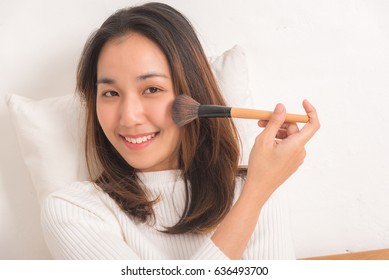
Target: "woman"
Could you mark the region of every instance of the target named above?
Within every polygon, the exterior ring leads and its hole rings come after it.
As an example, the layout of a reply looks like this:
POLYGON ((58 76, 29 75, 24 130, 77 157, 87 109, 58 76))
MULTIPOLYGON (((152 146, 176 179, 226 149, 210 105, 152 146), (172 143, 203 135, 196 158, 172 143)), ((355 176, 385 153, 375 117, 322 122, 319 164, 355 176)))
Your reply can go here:
POLYGON ((304 146, 320 126, 315 110, 308 101, 302 102, 310 120, 300 131, 296 124, 285 122, 285 107, 281 104, 277 105, 270 121, 260 121, 259 125, 266 128, 257 138, 251 152, 247 171, 238 168, 239 155, 238 134, 230 119, 206 119, 196 120, 179 129, 172 120, 171 107, 177 94, 187 94, 202 104, 225 104, 195 32, 184 16, 170 6, 159 3, 150 3, 141 6, 120 10, 108 18, 87 42, 79 65, 77 87, 87 110, 86 153, 91 182, 78 182, 50 196, 43 205, 42 222, 47 243, 55 258, 88 259, 285 259, 294 257, 280 194, 274 192, 301 164, 305 156, 304 146))

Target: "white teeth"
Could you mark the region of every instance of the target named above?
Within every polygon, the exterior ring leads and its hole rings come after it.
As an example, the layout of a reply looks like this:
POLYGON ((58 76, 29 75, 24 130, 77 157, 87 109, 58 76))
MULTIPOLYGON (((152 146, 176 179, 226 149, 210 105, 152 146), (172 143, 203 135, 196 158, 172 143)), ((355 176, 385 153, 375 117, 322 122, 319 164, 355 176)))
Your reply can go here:
POLYGON ((126 137, 125 136, 126 141, 134 144, 138 144, 149 141, 151 139, 154 137, 155 137, 155 133, 145 136, 136 138, 126 137))

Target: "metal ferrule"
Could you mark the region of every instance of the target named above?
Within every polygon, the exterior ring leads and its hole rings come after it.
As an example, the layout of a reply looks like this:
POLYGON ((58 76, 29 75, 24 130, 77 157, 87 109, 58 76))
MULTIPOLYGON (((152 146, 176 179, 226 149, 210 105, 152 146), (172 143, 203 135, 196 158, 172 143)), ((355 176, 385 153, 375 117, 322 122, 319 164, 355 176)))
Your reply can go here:
POLYGON ((222 106, 216 105, 200 105, 198 111, 198 116, 200 117, 217 118, 215 117, 230 118, 231 116, 231 107, 222 106))

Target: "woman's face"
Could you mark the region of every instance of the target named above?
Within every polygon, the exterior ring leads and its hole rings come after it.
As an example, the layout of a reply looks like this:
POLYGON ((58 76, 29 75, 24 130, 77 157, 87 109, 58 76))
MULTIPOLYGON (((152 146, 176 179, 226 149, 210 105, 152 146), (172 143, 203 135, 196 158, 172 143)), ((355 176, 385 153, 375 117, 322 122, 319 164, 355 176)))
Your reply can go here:
POLYGON ((179 129, 172 120, 171 109, 175 97, 170 70, 166 57, 156 44, 144 36, 136 33, 130 34, 107 42, 102 49, 98 60, 97 71, 97 97, 96 106, 98 120, 107 138, 129 165, 141 171, 158 171, 178 168, 179 129))

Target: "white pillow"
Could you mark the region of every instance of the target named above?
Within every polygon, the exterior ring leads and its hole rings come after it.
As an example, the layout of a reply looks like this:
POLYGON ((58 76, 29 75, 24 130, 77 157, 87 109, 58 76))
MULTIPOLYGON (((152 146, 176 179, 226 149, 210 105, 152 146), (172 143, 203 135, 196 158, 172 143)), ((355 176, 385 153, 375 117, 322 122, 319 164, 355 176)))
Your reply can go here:
MULTIPOLYGON (((75 181, 88 180, 84 155, 84 115, 78 98, 72 95, 36 100, 16 95, 7 96, 7 103, 13 124, 17 133, 21 151, 25 163, 29 171, 40 202, 50 193, 75 181)), ((252 106, 252 99, 248 90, 248 72, 245 54, 241 47, 236 46, 217 57, 210 59, 211 65, 223 94, 229 104, 239 107, 245 107, 252 106)), ((248 153, 251 147, 249 143, 255 136, 251 129, 242 122, 238 121, 237 125, 243 142, 243 151, 242 164, 246 164, 248 153)))

